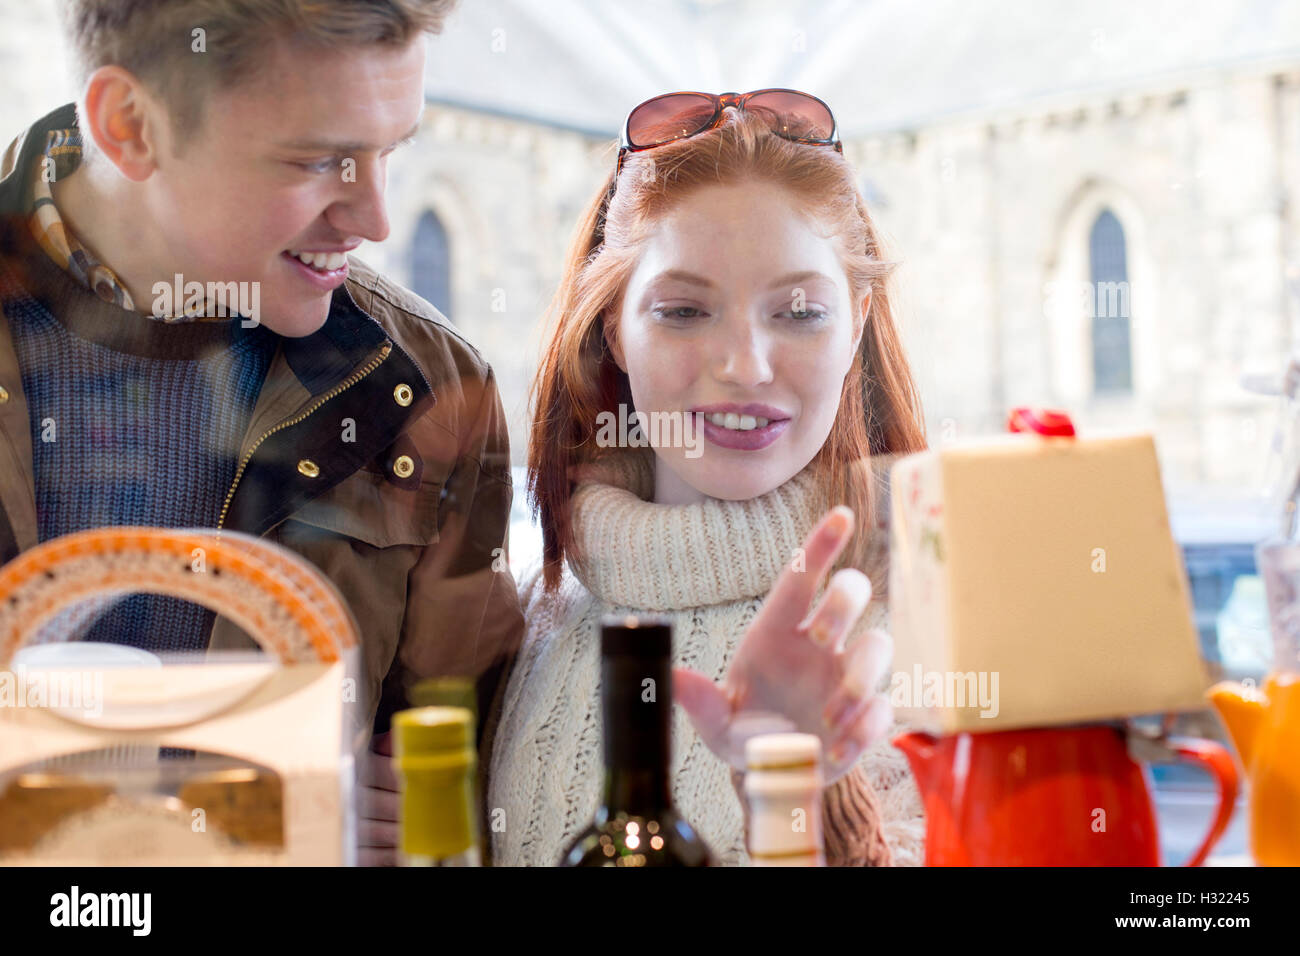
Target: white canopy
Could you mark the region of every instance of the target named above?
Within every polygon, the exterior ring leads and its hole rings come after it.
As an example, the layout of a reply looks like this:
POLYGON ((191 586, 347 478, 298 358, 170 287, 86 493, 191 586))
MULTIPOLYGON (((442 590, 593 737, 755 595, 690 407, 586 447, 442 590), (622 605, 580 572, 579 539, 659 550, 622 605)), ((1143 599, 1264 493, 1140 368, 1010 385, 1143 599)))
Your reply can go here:
POLYGON ((1295 62, 1300 53, 1300 3, 1290 0, 998 0, 461 0, 443 36, 431 45, 428 74, 429 98, 614 137, 629 108, 648 97, 673 90, 741 91, 768 86, 796 87, 830 102, 846 135, 917 126, 935 118, 1086 91, 1133 91, 1147 81, 1261 61, 1295 62))

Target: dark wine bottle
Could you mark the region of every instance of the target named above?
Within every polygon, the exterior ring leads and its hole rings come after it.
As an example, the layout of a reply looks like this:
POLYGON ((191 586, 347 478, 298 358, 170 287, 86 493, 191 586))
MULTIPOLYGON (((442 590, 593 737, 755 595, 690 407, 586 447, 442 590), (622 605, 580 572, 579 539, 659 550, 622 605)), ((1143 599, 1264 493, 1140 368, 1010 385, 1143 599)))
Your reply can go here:
POLYGON ((669 782, 672 704, 671 681, 671 626, 665 619, 626 617, 605 618, 601 625, 601 685, 605 773, 603 799, 592 824, 575 839, 561 859, 561 866, 600 866, 639 867, 666 866, 709 866, 714 862, 708 847, 672 805, 669 782))

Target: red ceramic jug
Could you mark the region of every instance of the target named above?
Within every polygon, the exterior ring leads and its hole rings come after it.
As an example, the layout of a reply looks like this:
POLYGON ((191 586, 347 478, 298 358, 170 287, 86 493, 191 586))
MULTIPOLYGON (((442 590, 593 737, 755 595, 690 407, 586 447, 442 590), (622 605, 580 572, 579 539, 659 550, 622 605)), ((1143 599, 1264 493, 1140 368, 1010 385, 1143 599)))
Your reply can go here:
MULTIPOLYGON (((1078 726, 936 736, 919 732, 903 733, 892 742, 907 755, 923 800, 927 821, 926 864, 932 866, 1159 866, 1160 858, 1157 826, 1146 768, 1131 757, 1123 725, 1091 724, 1078 726)), ((1169 738, 1166 745, 1178 756, 1202 764, 1217 781, 1219 798, 1215 817, 1207 835, 1186 865, 1199 866, 1227 827, 1238 793, 1238 775, 1229 752, 1219 744, 1198 738, 1169 738)))

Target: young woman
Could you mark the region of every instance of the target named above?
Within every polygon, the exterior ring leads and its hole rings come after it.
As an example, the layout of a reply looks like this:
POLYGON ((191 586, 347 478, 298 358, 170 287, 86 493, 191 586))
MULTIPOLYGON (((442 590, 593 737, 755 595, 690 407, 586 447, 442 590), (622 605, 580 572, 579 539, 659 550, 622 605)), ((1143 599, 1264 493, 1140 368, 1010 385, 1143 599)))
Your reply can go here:
POLYGON ((828 861, 871 865, 920 863, 921 808, 904 759, 888 745, 891 711, 877 691, 890 657, 884 596, 887 552, 885 481, 891 456, 925 447, 919 402, 894 324, 885 282, 890 270, 826 104, 804 93, 771 90, 742 95, 671 94, 646 102, 628 117, 616 171, 589 208, 571 247, 535 386, 529 488, 544 533, 544 564, 520 580, 528 631, 498 711, 488 719, 494 742, 487 806, 504 809, 504 828, 492 834, 495 863, 552 865, 597 809, 601 784, 598 622, 608 612, 666 615, 674 625, 675 698, 673 780, 674 803, 723 863, 746 863, 744 815, 726 755, 730 719, 741 703, 776 711, 827 742, 828 785, 823 804, 828 861), (764 599, 800 589, 800 562, 827 566, 838 554, 844 567, 831 578, 824 603, 797 628, 764 618, 764 599))

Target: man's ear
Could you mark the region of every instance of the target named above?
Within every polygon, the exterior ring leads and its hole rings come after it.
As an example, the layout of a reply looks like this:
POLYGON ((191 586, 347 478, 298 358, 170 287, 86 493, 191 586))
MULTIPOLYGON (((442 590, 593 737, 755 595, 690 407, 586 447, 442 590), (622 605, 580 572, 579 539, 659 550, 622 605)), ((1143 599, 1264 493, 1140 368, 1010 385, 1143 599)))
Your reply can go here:
POLYGON ((78 118, 84 136, 92 142, 96 151, 110 162, 128 179, 135 181, 146 180, 155 167, 156 131, 152 128, 153 110, 138 80, 126 70, 114 65, 108 65, 100 68, 90 77, 78 118))
POLYGON ((612 354, 617 365, 623 373, 627 375, 627 368, 623 352, 616 329, 613 324, 615 320, 611 317, 613 310, 607 310, 601 313, 602 332, 606 346, 612 354))

